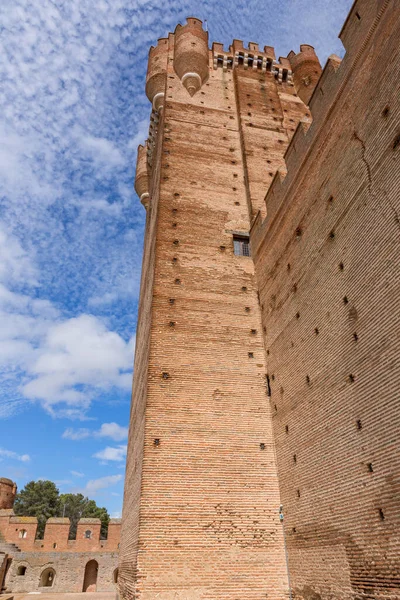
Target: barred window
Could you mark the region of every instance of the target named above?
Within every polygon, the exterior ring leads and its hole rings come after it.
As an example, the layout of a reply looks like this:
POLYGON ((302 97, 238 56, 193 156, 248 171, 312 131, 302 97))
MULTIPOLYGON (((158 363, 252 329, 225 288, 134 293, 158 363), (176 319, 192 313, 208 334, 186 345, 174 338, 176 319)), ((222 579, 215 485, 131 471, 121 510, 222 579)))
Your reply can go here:
POLYGON ((243 256, 250 257, 251 255, 250 248, 250 244, 249 237, 247 236, 235 236, 233 237, 234 247, 234 254, 238 256, 243 256))

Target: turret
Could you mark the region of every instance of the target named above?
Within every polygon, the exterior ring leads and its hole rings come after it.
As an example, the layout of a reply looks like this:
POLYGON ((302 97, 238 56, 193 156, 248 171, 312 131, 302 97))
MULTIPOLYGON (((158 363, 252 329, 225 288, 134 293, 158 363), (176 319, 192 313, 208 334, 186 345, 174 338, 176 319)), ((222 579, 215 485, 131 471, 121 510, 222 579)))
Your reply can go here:
POLYGON ((164 104, 164 100, 167 76, 168 48, 168 38, 160 38, 156 47, 151 47, 149 53, 147 74, 146 77, 146 94, 156 111, 160 110, 164 104))
POLYGON ((185 26, 178 25, 175 30, 174 63, 174 68, 182 83, 192 97, 199 90, 208 77, 209 67, 208 33, 203 30, 202 23, 199 19, 189 17, 185 26))
POLYGON ((135 179, 135 189, 143 205, 147 210, 149 199, 149 181, 147 169, 147 153, 146 149, 143 145, 139 145, 137 152, 136 172, 135 179))
POLYGON ((12 509, 14 504, 17 488, 16 484, 12 480, 5 478, 0 478, 0 509, 12 509))
POLYGON ((321 65, 313 47, 309 45, 300 45, 300 53, 296 54, 292 51, 287 55, 290 62, 293 73, 293 80, 298 95, 305 104, 308 104, 322 71, 321 65))

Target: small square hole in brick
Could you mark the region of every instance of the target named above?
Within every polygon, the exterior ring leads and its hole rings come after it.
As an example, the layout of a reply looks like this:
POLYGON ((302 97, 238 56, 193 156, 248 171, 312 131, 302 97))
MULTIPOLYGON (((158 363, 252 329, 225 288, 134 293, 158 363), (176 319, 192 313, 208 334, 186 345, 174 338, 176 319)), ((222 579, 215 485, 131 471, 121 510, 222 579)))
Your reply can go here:
POLYGON ((260 448, 261 450, 265 450, 266 446, 265 447, 265 443, 260 443, 260 448))
POLYGON ((248 357, 250 358, 254 358, 254 353, 252 352, 248 352, 248 357))

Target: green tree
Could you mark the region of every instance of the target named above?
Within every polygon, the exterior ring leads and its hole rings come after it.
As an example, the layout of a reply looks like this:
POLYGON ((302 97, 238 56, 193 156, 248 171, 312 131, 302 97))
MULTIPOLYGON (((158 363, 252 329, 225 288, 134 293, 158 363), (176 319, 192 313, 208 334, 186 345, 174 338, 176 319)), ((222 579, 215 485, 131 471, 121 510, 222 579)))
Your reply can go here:
POLYGON ((54 483, 50 481, 41 480, 30 482, 17 494, 14 507, 15 514, 19 516, 32 516, 37 517, 38 523, 37 538, 43 539, 44 532, 47 519, 51 517, 68 517, 71 523, 69 539, 76 539, 77 524, 80 518, 99 518, 101 521, 101 529, 100 536, 103 540, 107 534, 107 530, 110 517, 106 508, 97 506, 96 502, 79 493, 75 494, 60 494, 58 489, 54 483))
POLYGON ((53 482, 46 480, 40 480, 38 481, 31 481, 17 494, 14 506, 14 511, 17 516, 26 516, 37 517, 38 523, 37 537, 42 540, 44 533, 45 525, 48 518, 60 516, 60 505, 59 490, 53 482))
POLYGON ((107 530, 110 517, 106 508, 102 507, 98 507, 95 501, 91 500, 79 493, 77 494, 68 493, 68 494, 60 494, 61 514, 69 518, 71 523, 70 530, 70 538, 72 539, 76 538, 77 525, 80 518, 97 518, 101 520, 101 527, 100 538, 105 539, 107 535, 107 530))

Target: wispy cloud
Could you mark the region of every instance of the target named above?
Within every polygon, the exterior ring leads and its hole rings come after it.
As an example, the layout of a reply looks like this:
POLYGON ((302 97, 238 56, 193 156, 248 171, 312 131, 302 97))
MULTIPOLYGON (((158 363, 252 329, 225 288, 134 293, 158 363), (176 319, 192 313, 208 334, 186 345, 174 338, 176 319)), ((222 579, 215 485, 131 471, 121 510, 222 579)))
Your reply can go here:
POLYGON ((128 438, 128 427, 124 427, 117 424, 117 423, 112 422, 110 423, 103 423, 99 430, 91 430, 87 428, 77 428, 79 429, 68 428, 62 433, 62 438, 77 441, 89 438, 89 437, 98 438, 104 438, 108 437, 116 441, 121 441, 128 438))
POLYGON ((78 471, 72 470, 70 472, 73 476, 81 478, 84 477, 84 473, 78 471))
POLYGON ((31 459, 29 455, 27 454, 19 454, 13 451, 8 450, 3 448, 0 448, 0 461, 4 458, 8 458, 8 459, 20 461, 25 463, 30 461, 31 459))
POLYGON ((127 449, 127 445, 120 445, 116 447, 110 447, 108 446, 104 449, 94 454, 93 453, 93 457, 105 462, 113 461, 120 462, 125 460, 127 449))
POLYGON ((89 480, 83 490, 83 492, 89 495, 94 495, 100 490, 105 489, 111 487, 115 485, 123 479, 122 475, 118 474, 119 475, 114 475, 102 477, 97 479, 89 480))

